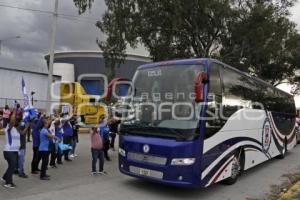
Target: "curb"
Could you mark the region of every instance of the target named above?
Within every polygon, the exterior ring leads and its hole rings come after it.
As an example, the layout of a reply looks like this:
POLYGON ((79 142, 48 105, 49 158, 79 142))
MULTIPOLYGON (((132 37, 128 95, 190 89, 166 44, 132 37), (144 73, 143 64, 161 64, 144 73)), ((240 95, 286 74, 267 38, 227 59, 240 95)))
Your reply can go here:
MULTIPOLYGON (((291 200, 295 199, 296 200, 296 194, 300 195, 300 181, 298 181, 298 182, 293 185, 293 186, 289 188, 287 192, 286 192, 282 195, 281 196, 278 200, 291 200)), ((297 196, 298 199, 300 197, 298 196, 297 196)))

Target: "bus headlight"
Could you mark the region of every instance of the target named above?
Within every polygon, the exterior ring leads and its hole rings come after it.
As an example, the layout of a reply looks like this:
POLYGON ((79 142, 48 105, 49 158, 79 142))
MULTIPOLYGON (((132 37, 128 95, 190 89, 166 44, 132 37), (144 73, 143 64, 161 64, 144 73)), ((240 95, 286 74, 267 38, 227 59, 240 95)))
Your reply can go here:
POLYGON ((126 151, 124 149, 120 148, 119 147, 119 151, 118 149, 120 155, 124 157, 126 156, 126 151))
POLYGON ((176 159, 172 159, 171 164, 172 165, 184 166, 193 165, 195 162, 195 158, 174 158, 176 159))

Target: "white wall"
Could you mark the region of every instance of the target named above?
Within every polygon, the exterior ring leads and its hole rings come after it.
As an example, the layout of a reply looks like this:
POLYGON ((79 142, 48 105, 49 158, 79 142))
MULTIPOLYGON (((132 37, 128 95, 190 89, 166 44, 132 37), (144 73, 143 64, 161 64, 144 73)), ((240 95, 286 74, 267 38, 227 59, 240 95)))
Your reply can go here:
MULTIPOLYGON (((34 99, 37 100, 46 100, 47 94, 47 75, 37 74, 32 73, 28 72, 29 73, 14 71, 12 70, 0 69, 0 107, 4 107, 5 101, 1 98, 18 99, 23 99, 21 82, 23 76, 25 83, 28 95, 30 96, 31 91, 35 91, 34 99)), ((36 103, 35 107, 39 108, 43 108, 45 105, 45 103, 36 103)), ((12 105, 12 101, 9 101, 8 104, 12 105)))
POLYGON ((54 63, 53 70, 53 74, 56 75, 61 76, 61 81, 66 82, 73 82, 75 81, 75 77, 74 64, 64 63, 54 63))

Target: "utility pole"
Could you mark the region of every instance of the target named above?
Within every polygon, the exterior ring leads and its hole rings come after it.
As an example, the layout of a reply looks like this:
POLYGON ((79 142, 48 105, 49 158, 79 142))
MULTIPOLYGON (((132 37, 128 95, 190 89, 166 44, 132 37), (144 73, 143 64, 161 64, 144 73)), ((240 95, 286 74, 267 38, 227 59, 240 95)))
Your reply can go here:
POLYGON ((51 112, 51 88, 53 80, 53 70, 54 58, 54 54, 56 38, 57 21, 58 15, 58 0, 55 0, 55 6, 53 16, 52 31, 50 49, 50 54, 49 65, 48 82, 47 100, 47 113, 50 114, 51 112))

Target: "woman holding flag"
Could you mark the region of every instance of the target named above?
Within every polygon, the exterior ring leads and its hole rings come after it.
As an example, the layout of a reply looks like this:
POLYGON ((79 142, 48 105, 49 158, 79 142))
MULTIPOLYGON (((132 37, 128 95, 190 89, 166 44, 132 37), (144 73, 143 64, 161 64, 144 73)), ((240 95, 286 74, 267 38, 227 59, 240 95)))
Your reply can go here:
POLYGON ((5 182, 3 186, 7 188, 15 188, 15 184, 13 182, 13 174, 16 168, 17 168, 18 154, 20 147, 20 134, 16 127, 17 126, 16 115, 16 109, 14 109, 12 115, 10 116, 10 120, 8 125, 5 129, 5 138, 6 142, 3 153, 4 157, 8 164, 8 167, 1 180, 5 182))

